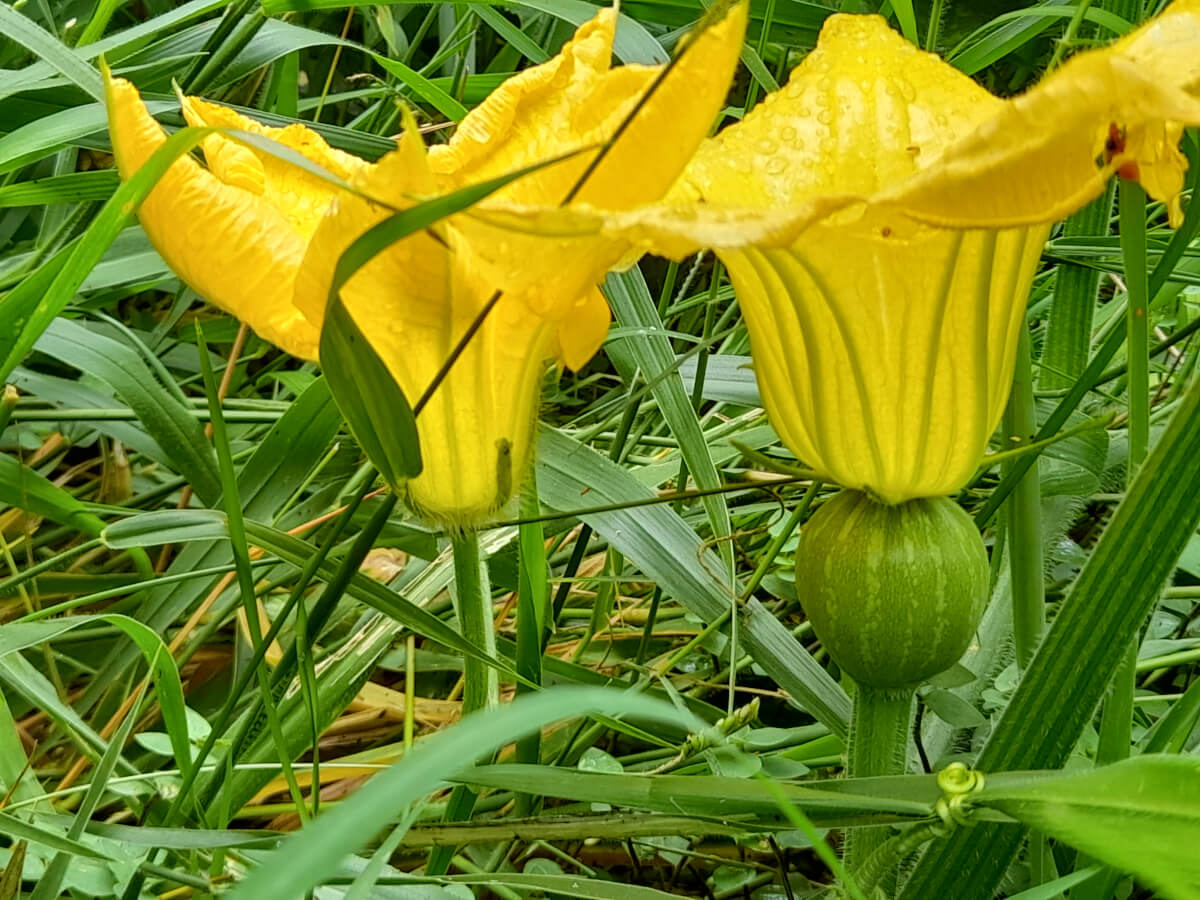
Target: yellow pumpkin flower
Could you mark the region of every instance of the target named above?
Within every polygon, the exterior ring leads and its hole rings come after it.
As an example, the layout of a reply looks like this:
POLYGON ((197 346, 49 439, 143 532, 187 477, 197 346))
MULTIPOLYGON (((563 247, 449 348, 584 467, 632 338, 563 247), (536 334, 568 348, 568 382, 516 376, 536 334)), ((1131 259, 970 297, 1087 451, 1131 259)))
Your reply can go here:
POLYGON ((1115 172, 1138 178, 1178 225, 1185 161, 1177 149, 1182 123, 1200 124, 1200 0, 1186 0, 1106 49, 1079 54, 1022 96, 1002 101, 932 54, 918 51, 877 16, 836 15, 827 20, 816 48, 792 73, 789 84, 701 147, 664 203, 617 215, 513 210, 490 217, 494 225, 566 235, 595 231, 635 238, 642 247, 677 258, 709 246, 725 262, 748 325, 755 369, 769 417, 787 447, 825 477, 890 503, 954 493, 973 476, 1006 403, 1027 295, 1050 224, 1095 198, 1115 172))
MULTIPOLYGON (((566 206, 620 211, 662 199, 710 128, 722 104, 740 52, 747 16, 741 2, 695 36, 647 101, 646 95, 664 67, 632 65, 611 69, 617 10, 603 10, 579 29, 557 57, 508 79, 462 121, 448 144, 427 148, 410 127, 395 150, 373 165, 338 152, 301 124, 273 130, 201 99, 185 98, 183 109, 189 123, 246 129, 276 139, 353 185, 361 196, 224 136, 211 136, 202 144, 208 169, 187 157, 174 164, 142 205, 138 218, 167 263, 202 296, 249 323, 261 336, 300 356, 315 359, 326 299, 338 255, 361 233, 397 209, 543 161, 578 153, 516 180, 485 202, 498 209, 551 210, 566 206), (620 134, 606 153, 600 145, 620 134)), ((577 369, 597 351, 607 332, 610 312, 596 285, 631 249, 627 239, 598 234, 558 237, 514 233, 464 212, 393 245, 357 272, 341 292, 345 306, 410 401, 415 404, 495 291, 503 295, 417 419, 425 470, 405 486, 412 505, 435 521, 462 526, 477 523, 508 499, 522 477, 531 447, 542 377, 551 358, 577 369)), ((127 81, 108 80, 110 129, 119 167, 127 177, 166 139, 127 81)))

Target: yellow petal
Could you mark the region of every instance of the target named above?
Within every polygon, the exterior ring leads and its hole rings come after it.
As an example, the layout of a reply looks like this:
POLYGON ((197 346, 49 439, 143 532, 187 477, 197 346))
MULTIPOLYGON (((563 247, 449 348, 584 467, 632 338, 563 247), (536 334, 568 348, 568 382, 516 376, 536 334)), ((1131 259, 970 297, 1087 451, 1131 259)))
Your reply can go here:
MULTIPOLYGON (((630 65, 610 70, 614 32, 619 16, 611 7, 583 25, 555 58, 507 80, 465 118, 448 144, 431 148, 431 164, 449 188, 488 179, 563 154, 597 145, 611 137, 642 99, 663 67, 630 65)), ((616 145, 589 176, 576 199, 610 208, 624 208, 661 198, 708 131, 723 103, 738 59, 746 20, 746 4, 739 3, 697 37, 625 129, 616 145)), ((594 150, 521 179, 501 192, 506 199, 527 204, 556 205, 564 201, 599 152, 594 150)))
POLYGON ((719 254, 727 267, 749 327, 755 369, 770 420, 786 445, 804 462, 843 486, 867 491, 888 503, 951 493, 965 484, 975 470, 1003 410, 1011 382, 1017 336, 1024 303, 1048 228, 956 232, 922 227, 882 235, 818 225, 791 249, 726 251, 719 254))
MULTIPOLYGON (((224 183, 186 155, 171 165, 139 208, 139 220, 157 251, 178 276, 204 298, 243 320, 263 338, 300 357, 316 359, 318 334, 292 304, 292 288, 305 243, 278 209, 258 195, 224 183)), ((126 179, 135 173, 167 138, 161 127, 151 118, 134 87, 124 79, 107 78, 106 93, 110 133, 119 170, 126 179)))
POLYGON ((793 207, 762 210, 740 207, 723 207, 677 200, 624 211, 605 211, 581 205, 549 209, 490 203, 468 210, 461 218, 485 223, 493 230, 476 233, 497 235, 492 242, 511 248, 514 235, 532 235, 542 239, 546 248, 566 259, 598 238, 679 260, 702 249, 733 249, 747 246, 784 247, 794 243, 807 228, 849 207, 857 218, 865 207, 859 197, 830 195, 809 197, 793 207))
MULTIPOLYGON (((501 299, 416 419, 425 470, 405 485, 409 504, 435 523, 464 528, 482 522, 519 487, 529 459, 542 377, 556 349, 554 325, 532 314, 517 296, 501 299)), ((347 308, 411 404, 421 397, 494 292, 468 264, 468 248, 457 252, 452 220, 439 226, 440 239, 420 231, 388 247, 352 277, 340 294, 347 308)), ((296 288, 296 303, 316 322, 323 316, 326 297, 338 257, 353 240, 391 212, 356 195, 341 195, 314 233, 296 288)), ((430 180, 419 135, 409 131, 396 152, 384 157, 372 171, 356 180, 365 193, 402 207, 411 204, 411 195, 426 192, 430 180)), ((582 318, 593 319, 591 306, 581 310, 582 318)), ((582 363, 577 349, 572 361, 582 363)))
MULTIPOLYGON (((425 466, 421 475, 406 484, 409 504, 435 522, 463 528, 481 523, 506 502, 524 481, 532 452, 534 428, 541 398, 541 382, 554 351, 554 326, 532 315, 517 298, 502 297, 418 418, 418 431, 425 466)), ((423 390, 482 305, 492 294, 455 266, 451 283, 453 315, 437 330, 424 331, 404 321, 389 330, 387 340, 374 342, 402 383, 423 390), (418 363, 411 351, 416 344, 428 344, 438 361, 418 363)))
MULTIPOLYGON (((703 20, 698 33, 690 34, 677 62, 632 119, 576 196, 576 201, 607 209, 626 209, 662 198, 706 136, 725 101, 731 79, 739 62, 749 3, 737 2, 715 23, 703 20)), ((610 74, 611 85, 603 85, 592 102, 600 106, 611 105, 624 120, 627 97, 641 98, 649 88, 637 67, 627 66, 610 74)), ((720 14, 719 3, 709 16, 720 14)), ((602 131, 610 135, 607 124, 602 131)))
POLYGON ((558 360, 561 364, 573 370, 581 369, 601 347, 607 335, 611 319, 608 303, 598 288, 594 288, 576 303, 572 313, 557 323, 558 360))
MULTIPOLYGON (((349 182, 366 196, 377 199, 387 206, 373 203, 361 196, 346 192, 333 200, 324 219, 316 226, 309 242, 295 283, 294 304, 317 329, 323 321, 328 293, 339 257, 361 234, 390 215, 393 209, 406 209, 414 204, 413 196, 429 195, 433 186, 421 137, 414 124, 403 136, 395 150, 381 158, 377 164, 352 175, 349 182)), ((359 289, 385 297, 393 287, 398 298, 426 297, 417 308, 437 317, 438 306, 445 301, 447 256, 444 244, 423 231, 410 236, 356 276, 359 289)), ((381 304, 372 314, 377 319, 387 307, 381 304)))
POLYGON ((1200 81, 1200 8, 1194 3, 1176 3, 1159 18, 1110 47, 1077 55, 1027 93, 1007 103, 973 133, 946 152, 936 170, 930 170, 878 198, 882 202, 890 202, 923 221, 958 227, 999 226, 1059 220, 1099 194, 1110 176, 1118 170, 1142 180, 1150 195, 1168 204, 1175 225, 1182 216, 1177 200, 1187 162, 1178 151, 1179 123, 1200 124, 1200 100, 1194 95, 1200 81))
POLYGON ((795 206, 819 194, 868 196, 933 164, 945 148, 995 111, 1002 103, 955 68, 909 44, 880 17, 836 14, 827 19, 816 47, 793 72, 786 87, 768 97, 743 119, 704 144, 686 169, 675 194, 698 197, 709 203, 764 209, 795 206))
MULTIPOLYGON (((282 211, 298 234, 308 238, 338 190, 332 183, 264 151, 218 134, 206 138, 202 144, 209 169, 222 181, 262 196, 282 211)), ((188 124, 243 130, 263 136, 294 150, 339 178, 348 181, 369 168, 369 163, 329 146, 319 134, 298 122, 281 128, 265 126, 228 108, 193 97, 184 97, 180 103, 188 124)))
MULTIPOLYGON (((571 193, 600 152, 594 150, 527 175, 500 191, 487 205, 517 205, 552 209, 567 200, 612 209, 630 208, 662 197, 711 125, 722 104, 739 55, 747 10, 742 2, 694 39, 648 100, 638 108, 662 67, 627 66, 609 70, 616 10, 604 10, 582 27, 556 58, 508 80, 466 118, 448 145, 431 148, 429 160, 445 191, 608 140, 629 119, 614 146, 590 172, 578 193, 571 193)), ((507 293, 520 295, 536 315, 559 319, 571 314, 575 302, 629 251, 625 242, 597 238, 549 242, 493 228, 484 218, 460 223, 463 242, 469 244, 481 277, 507 293)))

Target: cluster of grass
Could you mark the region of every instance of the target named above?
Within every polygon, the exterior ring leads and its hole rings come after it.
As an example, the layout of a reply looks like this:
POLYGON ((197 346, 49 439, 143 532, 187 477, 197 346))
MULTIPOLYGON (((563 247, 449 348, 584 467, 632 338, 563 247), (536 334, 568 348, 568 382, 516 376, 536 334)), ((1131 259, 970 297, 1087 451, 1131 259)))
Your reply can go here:
MULTIPOLYGON (((0 350, 5 383, 0 429, 0 897, 202 897, 239 887, 237 897, 410 898, 561 896, 639 900, 667 895, 773 898, 813 896, 831 882, 842 828, 868 822, 928 828, 939 790, 930 774, 860 784, 838 779, 851 701, 803 617, 792 572, 798 525, 834 488, 773 469, 794 465, 762 414, 741 314, 720 266, 704 256, 680 265, 650 260, 605 282, 616 322, 602 353, 582 371, 547 386, 537 456, 518 509, 480 534, 500 641, 493 663, 505 694, 534 695, 458 721, 465 642, 452 609, 454 566, 447 539, 374 491, 375 473, 345 429, 319 369, 280 354, 181 286, 116 202, 96 61, 134 79, 163 123, 182 125, 171 85, 246 109, 266 122, 307 121, 335 145, 372 159, 391 148, 401 101, 414 106, 433 141, 510 73, 547 59, 596 7, 580 0, 347 7, 345 0, 138 2, 35 0, 0 8, 0 350)), ((994 600, 965 663, 921 689, 913 755, 928 773, 961 759, 992 773, 1029 769, 1083 771, 1132 756, 1193 753, 1197 745, 1200 572, 1200 409, 1188 385, 1195 363, 1197 205, 1176 233, 1164 228, 1162 210, 1108 194, 1053 234, 1030 302, 1031 370, 1009 411, 1011 431, 1050 437, 1094 420, 1045 452, 985 471, 959 498, 984 529, 993 556, 994 600), (1054 623, 1020 681, 1012 611, 1054 623), (1148 328, 1125 331, 1127 306, 1142 303, 1148 328)), ((1112 805, 1086 814, 1097 833, 1078 843, 1026 831, 1013 818, 1059 834, 1042 807, 1072 808, 1072 789, 989 773, 990 819, 933 844, 909 879, 904 897, 1123 897, 1140 890, 1121 869, 1158 869, 1166 896, 1196 896, 1197 788, 1172 769, 1120 775, 1086 788, 1112 805), (1133 862, 1104 843, 1133 845, 1133 862)), ((1000 94, 1020 89, 1058 56, 1153 12, 1135 0, 1083 4, 890 0, 883 11, 1000 94)), ((773 90, 811 45, 834 0, 756 2, 729 117, 773 90)), ((615 52, 624 62, 659 62, 703 9, 697 0, 627 0, 615 52)))

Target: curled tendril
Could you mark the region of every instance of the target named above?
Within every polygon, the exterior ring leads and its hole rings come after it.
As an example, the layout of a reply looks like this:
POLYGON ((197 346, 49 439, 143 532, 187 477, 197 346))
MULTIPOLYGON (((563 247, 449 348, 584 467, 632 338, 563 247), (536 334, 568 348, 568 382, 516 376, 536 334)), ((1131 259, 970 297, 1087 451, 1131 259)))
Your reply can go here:
POLYGON ((983 789, 985 780, 983 773, 970 769, 962 763, 954 762, 938 773, 937 784, 943 793, 936 803, 934 809, 943 824, 939 830, 939 836, 946 836, 959 826, 972 827, 975 823, 971 820, 969 801, 970 795, 983 789))

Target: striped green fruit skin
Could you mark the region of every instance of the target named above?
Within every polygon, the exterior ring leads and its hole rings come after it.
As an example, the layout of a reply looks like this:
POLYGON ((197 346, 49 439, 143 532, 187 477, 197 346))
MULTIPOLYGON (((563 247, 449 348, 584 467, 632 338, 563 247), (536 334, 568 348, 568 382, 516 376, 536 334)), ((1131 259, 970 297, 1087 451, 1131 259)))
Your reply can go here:
POLYGON ((797 553, 796 582, 799 598, 817 636, 836 663, 859 684, 887 690, 912 687, 957 663, 976 630, 988 596, 989 566, 984 544, 971 518, 949 497, 921 499, 886 506, 857 491, 844 490, 821 507, 804 526, 797 553))

